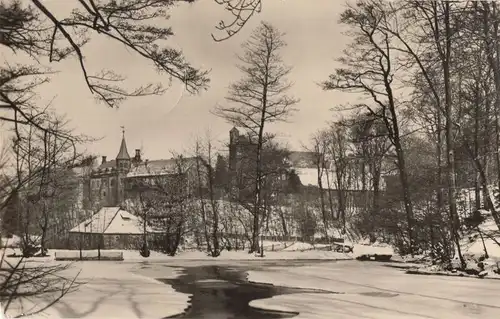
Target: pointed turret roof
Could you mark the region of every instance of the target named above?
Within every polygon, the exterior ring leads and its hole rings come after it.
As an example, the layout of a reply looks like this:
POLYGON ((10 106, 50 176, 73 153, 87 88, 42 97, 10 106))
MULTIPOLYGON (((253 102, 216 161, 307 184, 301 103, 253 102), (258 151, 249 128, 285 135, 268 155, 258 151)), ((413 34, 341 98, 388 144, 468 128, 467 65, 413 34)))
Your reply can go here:
POLYGON ((127 149, 124 133, 125 133, 123 129, 123 133, 122 140, 119 152, 116 158, 118 160, 130 160, 130 156, 127 149))

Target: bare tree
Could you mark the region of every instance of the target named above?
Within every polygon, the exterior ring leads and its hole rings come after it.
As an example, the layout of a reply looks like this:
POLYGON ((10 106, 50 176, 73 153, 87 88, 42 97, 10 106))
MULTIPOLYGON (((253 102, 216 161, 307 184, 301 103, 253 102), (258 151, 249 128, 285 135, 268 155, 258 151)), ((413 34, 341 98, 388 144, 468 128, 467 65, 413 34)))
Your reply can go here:
MULTIPOLYGON (((152 239, 155 247, 170 255, 175 255, 183 239, 191 230, 188 221, 189 216, 188 212, 195 208, 192 200, 195 189, 195 185, 191 171, 193 170, 193 161, 180 155, 175 155, 167 166, 160 171, 149 166, 147 162, 139 165, 145 165, 145 170, 127 181, 131 190, 127 192, 127 200, 131 209, 141 216, 145 235, 148 228, 156 233, 152 239)), ((147 246, 147 240, 145 236, 143 245, 147 246)))
POLYGON ((220 242, 221 238, 220 229, 220 210, 218 198, 218 192, 214 167, 216 163, 214 159, 217 155, 214 150, 210 136, 208 133, 205 141, 200 140, 196 141, 195 150, 196 169, 197 181, 197 188, 205 239, 208 251, 212 257, 218 257, 223 247, 220 242))
POLYGON ((234 125, 245 128, 250 134, 250 138, 255 145, 255 193, 253 207, 254 225, 251 251, 258 251, 259 219, 262 214, 262 188, 263 184, 262 163, 262 152, 265 141, 265 130, 268 124, 279 121, 285 121, 294 110, 293 106, 299 101, 285 94, 292 84, 286 80, 286 76, 290 73, 291 69, 283 64, 279 51, 286 45, 282 38, 283 34, 270 24, 262 23, 252 34, 249 40, 243 44, 244 54, 239 57, 241 63, 238 67, 243 74, 243 78, 230 86, 229 93, 226 100, 235 106, 217 106, 214 113, 234 125))
MULTIPOLYGON (((12 159, 13 168, 10 181, 11 194, 19 197, 22 204, 17 219, 18 223, 24 231, 25 248, 31 245, 29 233, 33 235, 33 227, 38 220, 37 226, 41 232, 41 243, 44 247, 48 231, 57 223, 64 211, 72 205, 71 201, 76 199, 75 187, 70 184, 77 181, 72 168, 81 156, 76 150, 76 143, 84 142, 87 137, 74 135, 67 127, 68 123, 58 118, 52 119, 48 118, 46 123, 50 123, 47 130, 40 130, 30 125, 21 127, 14 130, 14 136, 12 140, 12 159)), ((6 200, 2 205, 8 204, 9 196, 6 200)))
MULTIPOLYGON (((322 129, 313 135, 311 139, 312 145, 310 151, 312 151, 314 155, 314 163, 316 167, 317 178, 320 200, 320 204, 325 238, 328 238, 328 232, 329 222, 328 212, 333 213, 331 210, 332 206, 330 204, 330 210, 327 210, 325 198, 325 185, 323 185, 323 178, 326 177, 328 178, 327 160, 326 159, 328 151, 326 134, 322 129)), ((329 185, 326 185, 326 190, 330 193, 329 185)))
POLYGON ((392 146, 387 137, 387 130, 384 123, 379 118, 374 118, 368 114, 360 114, 349 120, 343 122, 349 128, 354 150, 354 155, 361 158, 361 169, 362 189, 367 195, 371 189, 372 192, 371 201, 365 201, 367 217, 369 222, 368 228, 373 242, 376 240, 377 222, 381 208, 382 190, 382 174, 384 167, 384 163, 392 146))
MULTIPOLYGON (((30 125, 24 126, 16 130, 11 144, 11 161, 7 162, 7 167, 11 164, 12 169, 3 171, 6 176, 2 181, 0 188, 9 190, 2 202, 2 210, 9 205, 14 204, 14 217, 12 222, 17 225, 12 232, 21 237, 22 256, 14 256, 19 259, 14 262, 6 258, 6 250, 3 251, 0 263, 1 282, 0 297, 4 310, 12 306, 13 312, 18 311, 17 306, 23 303, 24 299, 31 299, 37 301, 46 300, 46 304, 26 311, 26 316, 33 312, 40 312, 51 306, 76 287, 75 277, 70 278, 63 272, 71 265, 48 265, 41 263, 26 263, 26 258, 32 257, 35 252, 40 249, 43 256, 46 251, 45 247, 47 234, 59 220, 58 214, 64 209, 60 207, 64 201, 63 194, 70 186, 64 182, 66 173, 70 171, 72 166, 77 158, 73 143, 80 138, 65 139, 61 136, 69 136, 73 134, 60 122, 60 126, 41 131, 30 125), (41 236, 41 247, 37 247, 35 240, 36 234, 41 236)), ((48 119, 47 122, 55 123, 59 120, 48 119)))
POLYGON ((227 23, 223 20, 220 21, 218 26, 216 26, 217 30, 222 32, 224 34, 222 36, 218 36, 211 34, 213 39, 218 42, 226 40, 237 34, 256 13, 260 13, 262 9, 262 0, 213 0, 218 4, 224 7, 224 9, 232 15, 231 20, 227 23))
POLYGON ((406 214, 407 224, 408 252, 413 253, 414 248, 413 225, 413 209, 404 153, 401 138, 401 115, 398 110, 401 103, 397 97, 395 80, 400 66, 393 48, 393 36, 380 26, 393 23, 393 12, 387 9, 386 5, 381 1, 361 1, 342 12, 340 22, 351 27, 349 33, 353 38, 353 42, 340 60, 344 67, 336 70, 335 74, 331 75, 329 80, 323 83, 323 89, 328 90, 338 90, 363 94, 366 98, 373 100, 360 106, 373 116, 381 119, 386 126, 389 138, 394 147, 396 153, 403 201, 406 214), (370 105, 374 103, 375 107, 370 105))
POLYGON ((338 217, 341 218, 342 224, 342 233, 346 234, 346 191, 349 187, 348 174, 349 162, 348 155, 349 147, 348 132, 344 126, 333 123, 332 124, 327 132, 329 156, 334 166, 335 172, 335 178, 334 183, 336 190, 338 202, 338 217))
MULTIPOLYGON (((500 26, 500 14, 496 2, 482 1, 473 4, 475 12, 480 16, 480 30, 479 38, 483 43, 484 52, 486 56, 490 71, 493 76, 494 89, 492 90, 494 95, 493 100, 494 119, 493 124, 495 131, 495 150, 500 146, 500 60, 500 51, 499 44, 500 39, 498 33, 500 26)), ((493 151, 497 172, 497 186, 500 190, 500 155, 498 151, 493 151)), ((493 204, 490 200, 489 205, 496 223, 500 230, 500 217, 493 204)), ((489 192, 485 188, 484 192, 489 192)), ((490 196, 487 196, 488 201, 490 196)), ((483 174, 485 178, 487 176, 483 174)))

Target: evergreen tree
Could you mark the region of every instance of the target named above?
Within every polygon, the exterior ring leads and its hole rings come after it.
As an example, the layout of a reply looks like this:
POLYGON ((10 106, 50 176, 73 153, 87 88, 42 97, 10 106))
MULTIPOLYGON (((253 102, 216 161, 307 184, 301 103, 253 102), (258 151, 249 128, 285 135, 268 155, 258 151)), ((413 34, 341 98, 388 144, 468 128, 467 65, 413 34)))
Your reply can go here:
POLYGON ((20 208, 20 200, 18 191, 13 191, 10 196, 5 207, 4 213, 2 217, 1 223, 2 229, 2 235, 6 237, 19 233, 19 222, 18 218, 20 214, 19 212, 20 208))

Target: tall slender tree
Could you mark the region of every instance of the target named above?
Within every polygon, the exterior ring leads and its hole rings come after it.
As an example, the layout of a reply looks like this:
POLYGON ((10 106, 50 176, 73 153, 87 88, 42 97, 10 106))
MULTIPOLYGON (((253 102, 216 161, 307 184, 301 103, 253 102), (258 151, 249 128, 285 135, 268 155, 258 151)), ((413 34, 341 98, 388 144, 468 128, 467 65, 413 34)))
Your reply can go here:
POLYGON ((252 243, 251 248, 252 252, 259 250, 259 220, 263 213, 263 207, 262 192, 264 180, 262 157, 263 147, 267 139, 265 134, 267 126, 273 122, 284 121, 291 115, 298 100, 286 94, 292 84, 286 78, 292 69, 283 63, 280 51, 287 45, 283 39, 284 34, 269 23, 264 22, 253 31, 248 41, 243 44, 244 54, 238 57, 241 63, 238 67, 244 77, 230 86, 228 95, 226 99, 230 106, 217 106, 214 113, 234 125, 245 128, 249 133, 250 143, 254 144, 255 173, 254 178, 253 219, 252 243))
POLYGON ((406 165, 405 153, 402 142, 401 115, 400 110, 401 102, 398 97, 397 86, 397 74, 401 67, 394 48, 394 37, 386 29, 388 24, 394 23, 394 13, 385 2, 378 0, 361 0, 347 9, 341 14, 340 22, 350 27, 349 35, 353 37, 353 41, 340 60, 343 66, 337 69, 322 86, 326 90, 337 90, 363 94, 368 102, 359 105, 371 115, 382 120, 387 129, 388 137, 394 148, 397 158, 397 164, 401 186, 401 196, 406 215, 407 243, 407 249, 411 254, 414 250, 413 221, 414 215, 409 180, 406 165))

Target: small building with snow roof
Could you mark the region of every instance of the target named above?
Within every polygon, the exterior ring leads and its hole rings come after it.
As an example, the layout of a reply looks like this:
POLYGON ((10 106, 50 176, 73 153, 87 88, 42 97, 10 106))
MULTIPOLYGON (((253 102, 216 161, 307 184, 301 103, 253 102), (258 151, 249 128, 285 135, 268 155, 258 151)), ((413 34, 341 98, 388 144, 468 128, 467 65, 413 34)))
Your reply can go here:
MULTIPOLYGON (((144 225, 141 218, 130 213, 118 207, 102 207, 99 211, 83 222, 79 224, 70 230, 68 238, 70 249, 137 249, 142 246, 144 235, 144 225)), ((145 229, 148 233, 152 231, 149 227, 145 229)))

